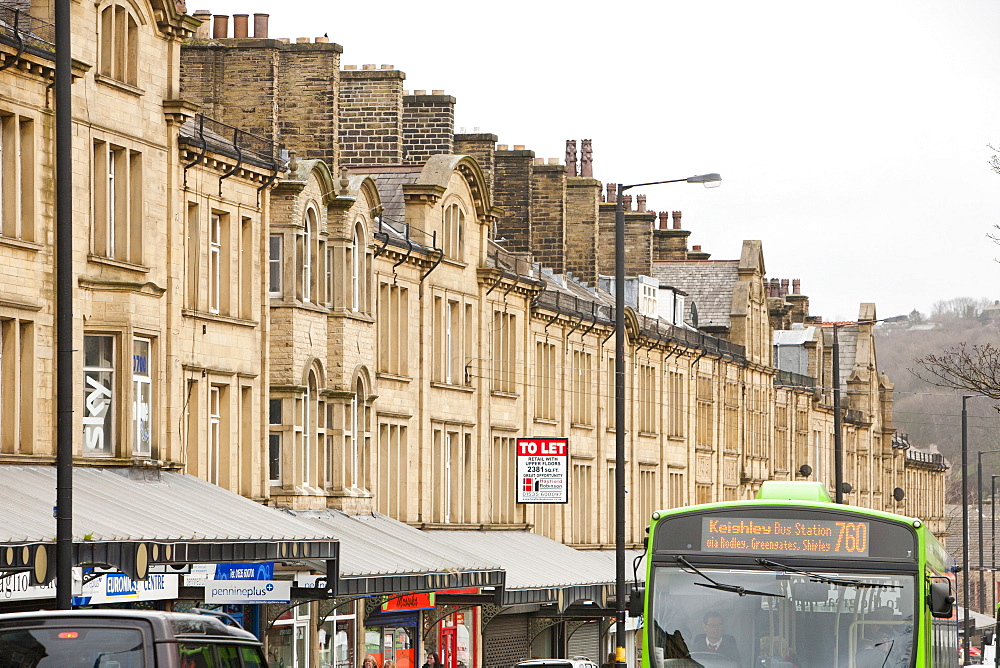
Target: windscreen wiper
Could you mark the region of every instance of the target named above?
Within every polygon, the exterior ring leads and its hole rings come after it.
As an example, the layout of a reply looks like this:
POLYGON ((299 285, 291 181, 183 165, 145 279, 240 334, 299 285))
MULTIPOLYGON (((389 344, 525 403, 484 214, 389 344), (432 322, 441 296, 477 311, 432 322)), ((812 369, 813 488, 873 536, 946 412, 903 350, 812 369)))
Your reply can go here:
POLYGON ((858 588, 902 588, 902 585, 865 582, 858 579, 837 577, 822 575, 799 569, 794 568, 768 559, 758 558, 756 561, 762 566, 770 570, 797 574, 809 577, 811 581, 858 588))
POLYGON ((751 595, 773 597, 784 597, 784 595, 776 593, 759 591, 750 589, 737 585, 727 584, 718 582, 710 577, 694 566, 682 556, 677 556, 676 562, 693 571, 710 582, 712 584, 695 582, 694 585, 735 593, 741 596, 751 595))

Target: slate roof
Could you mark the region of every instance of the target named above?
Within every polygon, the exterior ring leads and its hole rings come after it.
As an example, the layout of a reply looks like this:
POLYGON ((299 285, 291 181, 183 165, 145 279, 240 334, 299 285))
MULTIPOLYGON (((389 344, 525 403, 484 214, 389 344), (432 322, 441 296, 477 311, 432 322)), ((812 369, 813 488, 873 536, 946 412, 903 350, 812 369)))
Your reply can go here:
POLYGON ((734 286, 738 280, 739 260, 684 260, 684 261, 653 262, 653 278, 657 279, 661 286, 668 286, 680 289, 689 294, 685 306, 685 321, 692 322, 691 303, 696 304, 698 328, 715 327, 729 328, 731 324, 732 299, 734 286))

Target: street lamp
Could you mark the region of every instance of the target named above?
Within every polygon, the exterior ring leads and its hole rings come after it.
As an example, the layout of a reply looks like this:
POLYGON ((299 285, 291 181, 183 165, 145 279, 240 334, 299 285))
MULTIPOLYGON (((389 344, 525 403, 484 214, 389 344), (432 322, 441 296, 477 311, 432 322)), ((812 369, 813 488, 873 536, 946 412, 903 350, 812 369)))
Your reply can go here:
POLYGON ((615 214, 615 326, 616 354, 615 377, 615 431, 616 435, 615 480, 616 608, 616 643, 615 662, 620 665, 626 663, 625 648, 625 626, 626 612, 625 589, 625 388, 625 362, 624 349, 625 328, 624 311, 626 303, 625 294, 625 258, 624 191, 636 187, 680 182, 701 183, 706 187, 718 187, 721 183, 721 177, 717 172, 685 178, 626 185, 618 184, 615 214))
POLYGON ((980 611, 985 610, 985 588, 984 565, 984 547, 983 518, 983 504, 982 499, 983 491, 982 458, 984 454, 998 453, 1000 450, 990 450, 977 452, 977 490, 978 494, 977 503, 978 513, 979 575, 979 583, 980 587, 979 596, 979 607, 980 611))

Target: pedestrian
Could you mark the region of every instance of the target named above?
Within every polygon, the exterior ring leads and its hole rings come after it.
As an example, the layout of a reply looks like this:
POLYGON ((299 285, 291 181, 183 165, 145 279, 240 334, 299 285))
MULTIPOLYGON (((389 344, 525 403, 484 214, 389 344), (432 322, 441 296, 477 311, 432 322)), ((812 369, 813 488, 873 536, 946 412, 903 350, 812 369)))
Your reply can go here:
POLYGON ((432 651, 427 653, 425 662, 421 668, 443 668, 439 655, 435 652, 432 651))

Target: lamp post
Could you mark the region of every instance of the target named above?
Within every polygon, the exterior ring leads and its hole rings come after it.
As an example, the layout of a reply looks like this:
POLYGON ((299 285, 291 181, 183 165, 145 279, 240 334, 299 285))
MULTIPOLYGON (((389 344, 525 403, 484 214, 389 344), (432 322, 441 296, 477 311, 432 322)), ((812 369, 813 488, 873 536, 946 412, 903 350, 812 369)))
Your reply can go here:
POLYGON ((995 509, 996 499, 996 481, 1000 476, 994 473, 991 477, 991 499, 990 503, 991 513, 991 580, 993 592, 992 593, 992 610, 995 612, 997 604, 996 589, 996 513, 995 509))
POLYGON ((978 519, 978 534, 979 556, 978 560, 979 572, 979 583, 980 587, 979 596, 979 608, 980 612, 985 611, 985 588, 984 565, 984 546, 983 517, 983 505, 982 501, 983 489, 982 460, 983 455, 1000 452, 1000 450, 990 450, 977 452, 977 497, 978 519))
POLYGON ((617 190, 615 217, 615 331, 616 350, 615 379, 615 429, 616 439, 615 462, 615 529, 616 560, 616 641, 615 662, 619 665, 626 664, 625 639, 626 604, 625 597, 625 425, 625 329, 624 310, 626 305, 625 290, 625 233, 623 199, 624 191, 636 187, 680 182, 701 183, 708 187, 715 187, 721 184, 721 177, 717 172, 687 178, 623 185, 619 184, 617 190))
POLYGON ((968 482, 968 441, 967 432, 968 422, 967 403, 968 399, 978 397, 982 395, 962 395, 961 422, 962 498, 963 558, 962 568, 963 578, 963 662, 967 661, 969 653, 969 549, 968 482))

